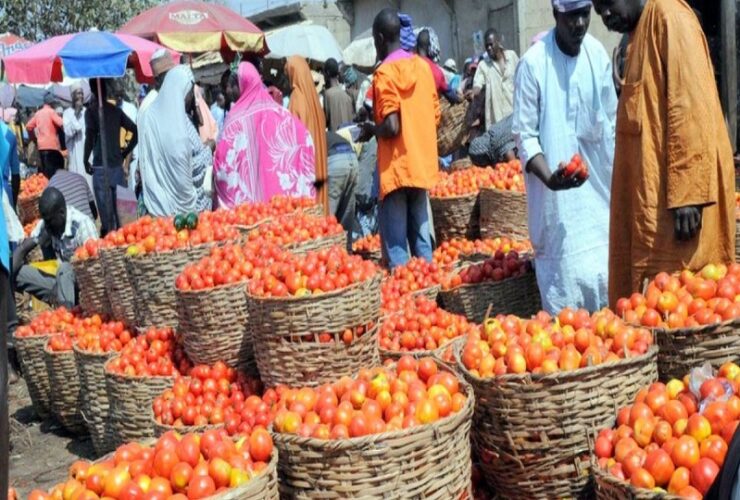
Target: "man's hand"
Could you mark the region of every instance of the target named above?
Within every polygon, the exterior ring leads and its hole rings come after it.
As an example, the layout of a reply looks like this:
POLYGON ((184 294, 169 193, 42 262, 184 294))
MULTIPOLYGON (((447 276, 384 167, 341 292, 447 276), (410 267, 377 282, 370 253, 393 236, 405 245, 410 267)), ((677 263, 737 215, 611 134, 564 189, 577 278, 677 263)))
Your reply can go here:
POLYGON ((93 175, 93 170, 88 160, 84 161, 84 166, 85 172, 89 175, 93 175))
POLYGON ((550 190, 554 191, 565 190, 580 187, 585 181, 585 179, 579 179, 575 172, 570 175, 565 175, 563 168, 565 167, 565 163, 561 162, 558 169, 555 172, 551 173, 545 184, 550 190))
POLYGON ((675 226, 675 234, 677 239, 683 241, 688 241, 694 238, 698 233, 701 227, 702 221, 702 207, 698 206, 689 206, 687 207, 681 207, 672 210, 674 216, 675 226))
POLYGON ((375 134, 376 127, 374 123, 370 121, 366 121, 357 125, 361 130, 357 140, 357 142, 366 142, 372 139, 375 134))

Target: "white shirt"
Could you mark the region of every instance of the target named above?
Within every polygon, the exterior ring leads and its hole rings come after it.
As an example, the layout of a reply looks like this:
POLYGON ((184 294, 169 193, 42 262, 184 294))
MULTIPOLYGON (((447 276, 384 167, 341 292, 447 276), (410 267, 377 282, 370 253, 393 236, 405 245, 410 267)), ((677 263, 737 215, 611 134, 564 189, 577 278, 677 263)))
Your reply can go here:
POLYGON ((519 59, 516 53, 508 49, 504 53, 504 62, 503 67, 486 56, 478 65, 474 78, 473 88, 485 88, 485 117, 487 129, 512 113, 513 107, 514 82, 516 69, 519 59))
POLYGON ((586 35, 579 56, 569 57, 559 50, 551 30, 541 41, 533 45, 522 58, 517 70, 514 99, 513 130, 523 168, 531 158, 543 153, 551 171, 555 172, 560 162, 568 162, 575 153, 579 153, 589 168, 590 178, 579 188, 556 192, 550 190, 532 173, 524 175, 527 192, 529 235, 535 250, 537 277, 544 308, 552 314, 567 306, 596 310, 607 304, 609 221, 609 211, 617 100, 612 78, 611 60, 602 45, 590 35, 586 35))
MULTIPOLYGON (((62 261, 69 262, 77 248, 81 246, 89 239, 97 239, 99 234, 95 225, 91 218, 85 215, 70 205, 66 206, 66 222, 64 232, 59 238, 49 233, 54 251, 57 258, 62 261)), ((42 218, 36 225, 30 236, 37 242, 42 231, 45 231, 45 223, 42 218)))
POLYGON ((75 112, 74 107, 65 109, 63 116, 63 126, 65 134, 65 140, 68 153, 68 170, 81 175, 88 181, 88 185, 92 187, 91 180, 91 176, 86 173, 84 166, 85 120, 85 108, 83 107, 79 117, 75 112))

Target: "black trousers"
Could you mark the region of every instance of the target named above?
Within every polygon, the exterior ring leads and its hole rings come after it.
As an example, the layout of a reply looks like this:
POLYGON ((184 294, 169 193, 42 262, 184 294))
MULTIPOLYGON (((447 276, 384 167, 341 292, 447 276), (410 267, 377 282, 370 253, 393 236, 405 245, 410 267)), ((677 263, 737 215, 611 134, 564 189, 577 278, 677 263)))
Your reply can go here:
POLYGON ((51 178, 56 171, 64 167, 64 159, 60 151, 54 150, 41 150, 39 152, 41 164, 41 171, 47 178, 51 178))

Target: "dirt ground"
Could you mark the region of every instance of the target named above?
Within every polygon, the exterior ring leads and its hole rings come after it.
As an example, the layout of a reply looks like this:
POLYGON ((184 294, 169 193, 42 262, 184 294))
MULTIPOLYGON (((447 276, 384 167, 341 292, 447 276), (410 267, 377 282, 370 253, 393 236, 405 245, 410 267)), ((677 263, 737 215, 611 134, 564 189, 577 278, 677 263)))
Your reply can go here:
POLYGON ((40 421, 33 410, 25 382, 21 378, 17 383, 10 386, 9 410, 10 420, 10 440, 12 448, 10 455, 10 485, 16 488, 21 498, 26 498, 30 491, 37 488, 46 490, 66 477, 67 469, 75 459, 96 459, 90 437, 76 437, 67 433, 54 420, 40 421))

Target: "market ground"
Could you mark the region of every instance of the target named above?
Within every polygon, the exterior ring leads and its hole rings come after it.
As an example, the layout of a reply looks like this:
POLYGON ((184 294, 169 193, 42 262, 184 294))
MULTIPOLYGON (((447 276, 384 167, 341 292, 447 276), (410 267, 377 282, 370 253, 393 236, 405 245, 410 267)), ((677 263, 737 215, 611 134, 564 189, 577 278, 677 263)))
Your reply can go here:
POLYGON ((21 498, 25 498, 32 489, 47 489, 65 479, 69 465, 76 459, 96 459, 90 437, 74 437, 64 431, 54 420, 40 421, 33 410, 25 382, 20 378, 17 383, 10 386, 9 410, 10 420, 10 439, 13 448, 10 454, 10 485, 16 488, 21 498))

